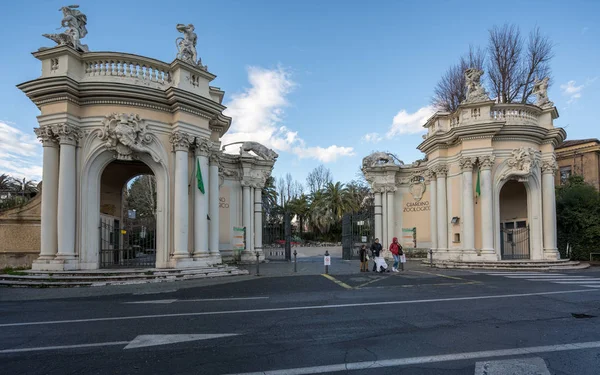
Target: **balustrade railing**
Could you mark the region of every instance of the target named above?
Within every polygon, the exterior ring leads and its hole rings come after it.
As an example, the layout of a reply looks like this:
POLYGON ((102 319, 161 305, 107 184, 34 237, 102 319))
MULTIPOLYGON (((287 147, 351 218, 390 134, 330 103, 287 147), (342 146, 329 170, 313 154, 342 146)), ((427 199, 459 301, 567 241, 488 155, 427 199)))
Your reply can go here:
POLYGON ((518 125, 522 124, 531 125, 538 125, 539 115, 535 109, 521 105, 509 105, 501 104, 493 107, 490 113, 491 118, 495 120, 502 120, 506 121, 508 125, 518 125))
POLYGON ((168 64, 155 60, 132 55, 127 55, 111 56, 111 54, 97 53, 91 53, 84 57, 85 78, 93 80, 95 78, 114 77, 118 78, 138 80, 144 82, 165 85, 171 83, 170 68, 168 64))

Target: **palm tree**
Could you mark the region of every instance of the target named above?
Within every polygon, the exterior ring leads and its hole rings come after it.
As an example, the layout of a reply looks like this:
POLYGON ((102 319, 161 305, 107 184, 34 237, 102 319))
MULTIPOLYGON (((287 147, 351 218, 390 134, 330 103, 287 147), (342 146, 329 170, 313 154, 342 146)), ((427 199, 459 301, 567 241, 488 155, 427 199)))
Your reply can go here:
POLYGON ((264 188, 262 190, 262 202, 263 212, 268 220, 277 213, 277 203, 278 195, 275 184, 275 179, 271 176, 267 178, 264 188))
POLYGON ((292 199, 287 205, 286 208, 288 208, 292 214, 296 215, 299 221, 299 232, 301 238, 302 236, 306 218, 309 214, 310 210, 309 199, 304 193, 300 197, 292 199))

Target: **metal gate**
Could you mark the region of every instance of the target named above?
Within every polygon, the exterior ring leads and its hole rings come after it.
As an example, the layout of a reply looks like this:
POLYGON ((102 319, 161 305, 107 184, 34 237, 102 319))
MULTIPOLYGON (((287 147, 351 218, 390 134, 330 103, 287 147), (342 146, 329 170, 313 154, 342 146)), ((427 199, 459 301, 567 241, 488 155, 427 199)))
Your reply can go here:
POLYGON ((148 223, 142 224, 138 222, 128 223, 121 228, 120 220, 101 220, 100 231, 100 268, 140 268, 155 267, 156 257, 156 248, 155 225, 148 223))
POLYGON ((529 225, 525 227, 510 229, 501 227, 501 256, 502 260, 507 260, 530 259, 529 225))
POLYGON ((363 211, 364 212, 349 214, 345 214, 342 219, 342 259, 346 260, 357 259, 359 255, 359 250, 363 244, 369 248, 374 239, 374 209, 363 211))
POLYGON ((263 250, 266 259, 273 260, 286 260, 286 250, 285 245, 286 241, 285 224, 284 222, 274 221, 273 222, 267 223, 263 226, 263 250))

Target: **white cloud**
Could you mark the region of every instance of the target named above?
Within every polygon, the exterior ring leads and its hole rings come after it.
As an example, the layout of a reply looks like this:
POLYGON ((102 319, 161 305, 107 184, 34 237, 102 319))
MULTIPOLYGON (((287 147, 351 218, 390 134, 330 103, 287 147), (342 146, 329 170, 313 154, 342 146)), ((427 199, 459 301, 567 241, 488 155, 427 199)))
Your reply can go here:
POLYGON ((373 133, 368 133, 363 136, 362 139, 363 141, 371 143, 376 143, 380 142, 383 138, 376 132, 371 132, 373 133))
POLYGON ((4 173, 16 177, 40 181, 42 176, 42 149, 41 145, 37 140, 34 134, 27 134, 6 122, 0 121, 0 174, 4 173))
POLYGON ((292 150, 300 159, 307 158, 313 158, 325 163, 336 161, 340 157, 347 156, 351 156, 355 155, 354 151, 352 147, 343 147, 335 145, 332 145, 326 148, 320 147, 296 147, 292 150))
POLYGON ((400 134, 417 134, 425 131, 426 130, 422 127, 425 123, 435 112, 434 106, 426 106, 419 109, 413 113, 409 113, 404 109, 400 110, 393 118, 392 124, 386 136, 390 138, 400 134))
MULTIPOLYGON (((353 149, 349 147, 330 146, 325 148, 321 147, 307 147, 303 139, 299 137, 298 131, 294 131, 284 126, 285 108, 289 106, 287 97, 293 90, 296 84, 292 79, 289 71, 281 67, 274 69, 266 69, 258 67, 248 67, 248 79, 251 87, 239 93, 232 95, 232 99, 227 103, 226 115, 232 117, 232 124, 230 130, 222 138, 223 145, 235 142, 250 141, 256 141, 279 152, 290 152, 301 158, 312 158, 324 162, 333 161, 342 156, 353 155, 353 149)), ((234 153, 239 152, 239 146, 233 146, 226 148, 227 152, 234 153)))
POLYGON ((570 104, 580 98, 581 98, 584 86, 583 84, 578 86, 575 85, 576 81, 572 80, 564 84, 560 85, 563 95, 569 97, 569 99, 566 103, 570 104))

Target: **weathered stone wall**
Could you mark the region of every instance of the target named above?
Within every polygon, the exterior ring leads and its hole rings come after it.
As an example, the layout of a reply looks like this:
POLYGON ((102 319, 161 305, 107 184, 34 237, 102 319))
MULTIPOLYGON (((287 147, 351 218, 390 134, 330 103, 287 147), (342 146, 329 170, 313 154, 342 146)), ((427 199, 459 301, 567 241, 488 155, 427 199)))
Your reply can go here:
POLYGON ((32 261, 38 257, 40 249, 41 202, 41 184, 40 191, 30 202, 23 206, 0 212, 0 268, 9 267, 31 267, 32 261))

